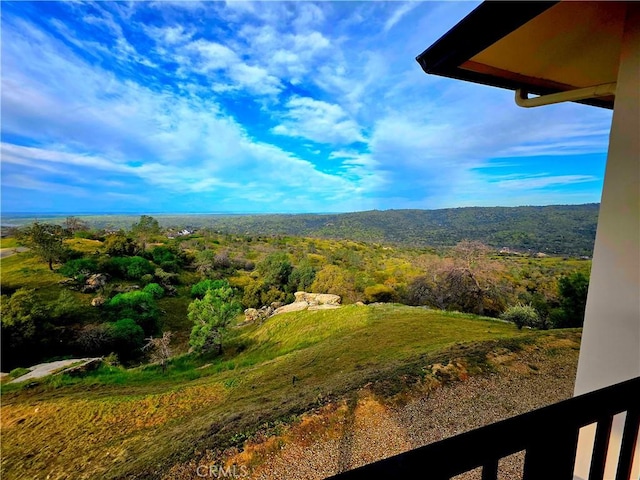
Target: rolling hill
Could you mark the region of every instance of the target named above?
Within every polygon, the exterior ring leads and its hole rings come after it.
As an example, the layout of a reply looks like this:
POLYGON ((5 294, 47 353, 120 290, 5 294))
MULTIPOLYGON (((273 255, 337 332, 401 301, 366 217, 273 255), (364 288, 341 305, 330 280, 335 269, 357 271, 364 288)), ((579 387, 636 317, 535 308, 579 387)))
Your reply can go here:
MULTIPOLYGON (((222 233, 257 235, 287 235, 351 240, 410 246, 449 247, 463 240, 476 240, 496 248, 505 247, 522 252, 541 252, 553 255, 576 256, 591 256, 595 239, 599 204, 578 205, 526 206, 518 207, 470 207, 434 210, 379 210, 334 214, 274 214, 252 215, 202 214, 154 214, 163 227, 209 228, 222 233)), ((134 215, 88 215, 79 217, 97 228, 129 228, 139 218, 134 215)), ((37 219, 34 215, 14 215, 3 213, 3 225, 21 225, 37 219)), ((39 217, 44 222, 62 222, 66 215, 39 217)))

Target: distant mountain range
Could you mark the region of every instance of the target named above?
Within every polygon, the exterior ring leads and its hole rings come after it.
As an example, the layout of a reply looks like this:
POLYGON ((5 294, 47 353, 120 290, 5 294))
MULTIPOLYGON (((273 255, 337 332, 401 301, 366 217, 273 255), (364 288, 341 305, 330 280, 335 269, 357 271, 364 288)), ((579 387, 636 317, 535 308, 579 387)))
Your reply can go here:
MULTIPOLYGON (((462 240, 476 240, 496 248, 506 247, 513 250, 525 252, 541 252, 554 255, 591 256, 595 239, 599 204, 578 205, 528 206, 520 207, 471 207, 431 210, 378 210, 337 214, 267 214, 263 215, 183 214, 154 215, 163 226, 201 228, 205 227, 224 233, 259 235, 290 235, 342 239, 412 246, 429 246, 440 247, 451 246, 462 240)), ((128 228, 139 217, 131 215, 81 215, 80 218, 97 227, 128 228)), ((3 224, 22 223, 29 217, 20 215, 19 222, 11 215, 3 215, 3 224)), ((52 217, 39 216, 42 221, 53 221, 52 217)))

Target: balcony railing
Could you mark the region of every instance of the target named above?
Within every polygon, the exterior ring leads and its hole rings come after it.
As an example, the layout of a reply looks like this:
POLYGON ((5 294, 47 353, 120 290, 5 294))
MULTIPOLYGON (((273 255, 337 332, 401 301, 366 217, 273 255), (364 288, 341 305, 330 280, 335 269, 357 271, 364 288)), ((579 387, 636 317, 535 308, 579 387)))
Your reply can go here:
POLYGON ((583 426, 597 424, 588 480, 603 480, 612 425, 614 415, 626 412, 625 421, 616 471, 615 480, 631 480, 632 463, 637 441, 640 422, 640 377, 570 399, 480 428, 333 476, 331 480, 382 479, 400 478, 405 479, 422 478, 426 480, 447 480, 459 474, 482 468, 482 480, 497 480, 499 459, 525 450, 522 480, 572 480, 577 451, 579 431, 583 426))

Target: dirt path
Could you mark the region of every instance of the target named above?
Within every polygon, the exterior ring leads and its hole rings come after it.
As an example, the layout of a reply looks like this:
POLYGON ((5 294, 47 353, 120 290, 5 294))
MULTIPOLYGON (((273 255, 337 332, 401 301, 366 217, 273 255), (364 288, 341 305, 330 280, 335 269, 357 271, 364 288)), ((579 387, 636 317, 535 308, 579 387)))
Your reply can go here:
POLYGON ((0 248, 0 258, 5 258, 14 254, 19 253, 25 252, 29 250, 27 247, 10 247, 8 248, 0 248))

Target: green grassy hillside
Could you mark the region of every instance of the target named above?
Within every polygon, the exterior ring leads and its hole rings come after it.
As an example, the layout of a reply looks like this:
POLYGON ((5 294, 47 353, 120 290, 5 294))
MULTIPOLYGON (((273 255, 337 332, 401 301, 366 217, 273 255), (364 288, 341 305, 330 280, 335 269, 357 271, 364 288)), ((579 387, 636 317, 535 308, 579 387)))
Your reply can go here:
POLYGON ((566 335, 566 331, 520 332, 513 325, 486 318, 389 304, 365 306, 346 306, 336 310, 282 314, 271 318, 262 324, 235 328, 223 356, 208 359, 185 355, 173 359, 165 376, 156 365, 127 370, 105 366, 82 377, 57 376, 28 387, 4 384, 2 392, 2 470, 5 479, 20 479, 27 474, 45 478, 156 478, 172 465, 196 457, 207 449, 221 449, 232 444, 239 445, 259 427, 300 414, 371 382, 381 395, 391 395, 424 377, 427 365, 462 357, 471 372, 486 369, 486 353, 497 348, 516 349, 539 338, 566 335))

